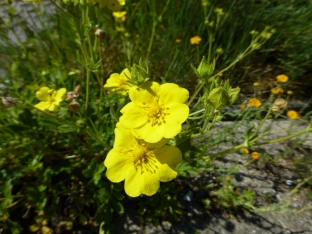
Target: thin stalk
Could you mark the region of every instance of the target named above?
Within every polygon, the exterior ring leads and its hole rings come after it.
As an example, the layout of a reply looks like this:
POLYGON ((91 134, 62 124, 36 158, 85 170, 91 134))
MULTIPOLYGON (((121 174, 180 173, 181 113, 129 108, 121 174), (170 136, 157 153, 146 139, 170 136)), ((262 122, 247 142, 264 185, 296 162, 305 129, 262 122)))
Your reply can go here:
MULTIPOLYGON (((289 139, 299 136, 306 133, 309 133, 309 129, 304 129, 306 130, 303 130, 299 132, 292 134, 288 136, 279 138, 277 139, 264 142, 255 144, 251 144, 254 146, 258 146, 270 144, 276 143, 288 140, 289 139)), ((252 140, 251 142, 253 142, 252 140)))

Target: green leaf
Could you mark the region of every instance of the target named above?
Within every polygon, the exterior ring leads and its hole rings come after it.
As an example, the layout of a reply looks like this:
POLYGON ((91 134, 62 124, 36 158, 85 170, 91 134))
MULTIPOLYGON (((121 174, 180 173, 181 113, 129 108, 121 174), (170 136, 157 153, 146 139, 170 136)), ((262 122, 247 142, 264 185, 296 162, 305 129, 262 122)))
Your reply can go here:
POLYGON ((62 125, 61 125, 57 127, 57 131, 60 133, 66 133, 76 131, 78 130, 78 127, 73 125, 68 125, 64 124, 62 125))
POLYGON ((112 204, 114 211, 115 211, 119 214, 125 213, 124 212, 124 207, 123 206, 120 202, 114 201, 113 200, 112 204))

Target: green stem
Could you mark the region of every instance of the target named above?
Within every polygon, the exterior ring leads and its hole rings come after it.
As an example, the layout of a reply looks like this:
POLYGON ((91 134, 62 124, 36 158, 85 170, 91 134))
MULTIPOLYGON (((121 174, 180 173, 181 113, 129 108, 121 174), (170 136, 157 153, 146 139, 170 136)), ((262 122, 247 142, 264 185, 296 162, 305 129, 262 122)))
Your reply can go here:
POLYGON ((203 157, 203 159, 214 158, 220 155, 222 155, 233 152, 234 151, 244 147, 244 144, 239 144, 241 145, 238 145, 229 149, 223 151, 212 155, 208 155, 203 157))
POLYGON ((99 136, 94 133, 87 127, 85 130, 88 134, 94 138, 94 139, 108 150, 112 149, 111 148, 111 147, 108 146, 108 144, 100 139, 99 136))
POLYGON ((91 73, 89 69, 87 69, 87 73, 86 86, 86 94, 85 109, 85 114, 87 115, 88 106, 89 98, 90 81, 90 73, 91 73))
POLYGON ((201 113, 205 111, 205 109, 200 109, 202 110, 199 110, 190 114, 189 113, 189 117, 195 115, 199 113, 201 113))
MULTIPOLYGON (((251 144, 254 146, 258 146, 270 144, 281 142, 287 140, 301 135, 307 133, 309 133, 309 129, 306 129, 301 131, 288 136, 279 138, 274 140, 272 140, 265 142, 255 144, 251 144)), ((253 142, 252 140, 250 143, 253 142)))

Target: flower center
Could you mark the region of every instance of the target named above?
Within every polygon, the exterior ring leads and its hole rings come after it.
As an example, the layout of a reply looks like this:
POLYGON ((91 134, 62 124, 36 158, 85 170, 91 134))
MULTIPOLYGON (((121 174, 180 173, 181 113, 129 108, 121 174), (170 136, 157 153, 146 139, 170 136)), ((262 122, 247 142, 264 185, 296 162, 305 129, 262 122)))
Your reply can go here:
POLYGON ((120 79, 119 82, 120 87, 121 86, 125 86, 127 83, 127 81, 123 79, 120 79))
POLYGON ((159 125, 165 123, 165 116, 169 114, 169 113, 164 112, 170 108, 166 108, 162 105, 160 105, 156 102, 157 103, 150 103, 152 104, 148 106, 148 122, 152 124, 152 126, 159 125))
POLYGON ((155 164, 156 162, 155 156, 153 152, 154 151, 149 151, 146 144, 139 144, 135 146, 132 152, 132 156, 133 164, 136 169, 139 167, 141 168, 142 173, 147 172, 154 173, 152 174, 156 173, 157 167, 155 164))

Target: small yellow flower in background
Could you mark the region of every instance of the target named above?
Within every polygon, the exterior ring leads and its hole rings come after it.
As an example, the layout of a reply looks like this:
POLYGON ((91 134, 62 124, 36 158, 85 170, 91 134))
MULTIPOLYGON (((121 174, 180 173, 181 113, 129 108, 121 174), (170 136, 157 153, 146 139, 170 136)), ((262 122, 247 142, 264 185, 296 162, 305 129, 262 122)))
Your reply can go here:
POLYGON ((36 96, 41 102, 35 105, 36 108, 41 110, 43 111, 47 110, 51 111, 55 111, 59 106, 61 101, 62 102, 64 100, 66 92, 66 88, 62 88, 57 91, 54 90, 47 87, 41 87, 39 91, 36 92, 36 96))
POLYGON ((240 107, 240 109, 244 110, 246 107, 246 105, 245 104, 241 104, 240 107))
POLYGON ((223 15, 224 13, 222 8, 217 8, 213 11, 216 11, 214 12, 220 15, 223 15))
POLYGON ((137 138, 142 139, 150 143, 154 143, 159 141, 163 138, 171 138, 177 135, 181 131, 183 122, 187 119, 189 112, 189 107, 185 103, 189 96, 189 91, 172 83, 168 83, 160 85, 156 82, 147 81, 138 87, 132 87, 129 91, 129 96, 132 101, 122 108, 121 113, 123 114, 120 118, 120 124, 125 128, 131 130, 133 135, 137 138))
POLYGON ((279 75, 276 77, 276 78, 278 82, 284 83, 288 81, 289 77, 283 74, 279 75))
POLYGON ((104 89, 108 90, 109 95, 110 94, 114 94, 117 93, 121 95, 126 95, 131 86, 132 85, 128 84, 128 81, 131 77, 130 71, 126 68, 120 74, 116 73, 111 74, 109 78, 104 86, 104 89))
POLYGON ((181 151, 176 147, 165 145, 170 139, 162 139, 156 143, 148 143, 143 140, 138 139, 133 136, 130 130, 125 130, 118 122, 115 132, 115 141, 113 149, 108 154, 103 164, 108 168, 106 174, 108 179, 113 182, 117 183, 125 180, 125 192, 131 197, 136 197, 142 194, 150 196, 155 194, 158 190, 160 186, 160 182, 167 182, 173 179, 177 176, 176 166, 181 163, 182 159, 181 151))
POLYGON ((284 93, 284 89, 280 87, 276 87, 276 88, 271 89, 271 93, 275 95, 282 93, 284 93))
POLYGON ((288 90, 287 93, 288 95, 292 95, 293 93, 293 91, 292 90, 288 90))
POLYGON ((221 77, 223 76, 223 73, 219 73, 218 76, 221 77))
POLYGON ((232 178, 228 176, 224 179, 227 181, 230 181, 231 179, 232 178))
POLYGON ((287 110, 287 116, 291 119, 296 119, 300 118, 299 114, 297 114, 299 113, 293 110, 289 110, 288 112, 287 110))
POLYGON ((258 82, 254 82, 253 86, 254 85, 255 86, 259 86, 261 84, 258 82))
POLYGON ((176 43, 181 43, 182 40, 179 38, 177 38, 176 41, 176 43))
POLYGON ((241 151, 241 153, 245 154, 249 154, 249 152, 248 148, 242 148, 241 151))
POLYGON ((117 12, 121 10, 119 9, 121 9, 124 4, 125 6, 125 0, 87 0, 91 3, 96 4, 94 3, 99 3, 100 8, 104 7, 105 6, 114 12, 117 12))
POLYGON ((251 155, 254 160, 255 158, 255 160, 259 159, 260 156, 258 152, 253 152, 251 155))
POLYGON ((8 219, 8 215, 6 214, 5 214, 1 217, 3 217, 3 220, 7 220, 8 219))
POLYGON ((255 98, 251 98, 249 101, 248 105, 252 107, 256 107, 257 108, 261 106, 262 104, 262 103, 259 99, 255 98))
POLYGON ((121 20, 123 23, 126 19, 126 16, 127 12, 126 11, 123 11, 119 12, 114 12, 112 13, 116 20, 121 20))
POLYGON ((190 38, 190 43, 193 44, 199 44, 202 39, 200 38, 202 37, 197 36, 193 36, 195 37, 190 38))

